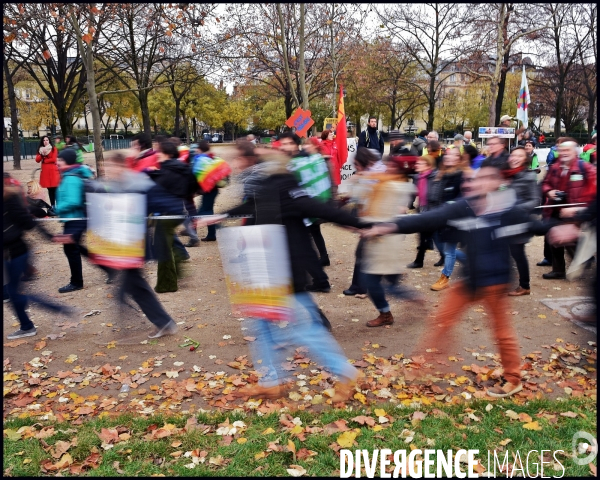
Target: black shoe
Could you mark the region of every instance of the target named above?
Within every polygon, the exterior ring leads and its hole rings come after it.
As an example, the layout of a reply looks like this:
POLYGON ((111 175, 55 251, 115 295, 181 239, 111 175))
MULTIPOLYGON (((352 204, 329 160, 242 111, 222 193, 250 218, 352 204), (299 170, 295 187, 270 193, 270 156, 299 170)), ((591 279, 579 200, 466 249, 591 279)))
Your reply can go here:
POLYGON ((347 296, 353 296, 359 294, 366 294, 366 291, 360 291, 349 288, 343 291, 343 294, 347 296))
POLYGON ((200 243, 201 242, 197 239, 192 239, 187 243, 186 242, 185 247, 197 247, 200 243))
POLYGON ((536 264, 538 266, 552 266, 552 263, 548 260, 545 257, 544 259, 536 264))
POLYGON ((409 268, 413 269, 414 268, 423 268, 423 263, 419 263, 415 261, 407 265, 406 267, 409 268))
POLYGON ((564 279, 566 278, 566 274, 563 272, 559 272, 551 271, 551 272, 543 274, 542 277, 545 279, 564 279))
POLYGON ((114 281, 117 276, 118 272, 117 270, 112 269, 110 270, 109 270, 107 278, 105 282, 107 284, 113 284, 114 281))
POLYGON ((84 289, 83 288, 83 286, 76 286, 69 283, 69 284, 58 289, 58 292, 61 293, 69 293, 75 291, 84 289))
POLYGON ((329 283, 327 283, 320 286, 314 284, 308 285, 304 289, 308 292, 316 292, 329 293, 331 289, 331 287, 329 283))
POLYGON ((51 208, 47 210, 47 216, 50 217, 56 217, 58 216, 54 209, 54 207, 51 207, 51 208))
POLYGON ((205 237, 201 239, 201 241, 206 242, 211 242, 216 241, 216 238, 213 238, 205 237))
POLYGON ((441 257, 434 265, 436 267, 444 266, 445 261, 445 257, 441 257))
POLYGON ((320 262, 321 266, 325 267, 326 266, 330 266, 330 261, 328 256, 327 256, 320 258, 320 262))

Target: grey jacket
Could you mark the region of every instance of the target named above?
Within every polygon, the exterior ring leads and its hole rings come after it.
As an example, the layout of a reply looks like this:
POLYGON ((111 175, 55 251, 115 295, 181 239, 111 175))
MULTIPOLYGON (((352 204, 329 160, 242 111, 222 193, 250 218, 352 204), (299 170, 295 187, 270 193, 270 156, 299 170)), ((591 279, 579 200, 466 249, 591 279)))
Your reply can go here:
MULTIPOLYGON (((529 213, 533 213, 533 210, 541 204, 540 188, 537 183, 537 175, 534 171, 524 170, 523 171, 516 173, 512 179, 510 186, 515 192, 517 197, 517 205, 529 213)), ((515 236, 511 239, 511 243, 518 244, 528 243, 532 235, 526 233, 515 236)))

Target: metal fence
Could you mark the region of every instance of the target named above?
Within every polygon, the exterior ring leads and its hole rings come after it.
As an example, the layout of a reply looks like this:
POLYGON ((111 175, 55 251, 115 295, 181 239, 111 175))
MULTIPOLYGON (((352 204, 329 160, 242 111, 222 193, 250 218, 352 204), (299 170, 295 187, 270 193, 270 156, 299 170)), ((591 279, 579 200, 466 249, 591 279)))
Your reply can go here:
MULTIPOLYGON (((21 159, 33 159, 37 154, 39 144, 39 140, 33 141, 28 141, 22 140, 20 143, 20 147, 21 159)), ((130 148, 132 139, 105 139, 101 141, 104 150, 117 150, 130 148)), ((13 160, 13 141, 3 141, 3 158, 5 162, 13 160)), ((94 152, 93 143, 84 145, 84 150, 87 152, 94 152)))

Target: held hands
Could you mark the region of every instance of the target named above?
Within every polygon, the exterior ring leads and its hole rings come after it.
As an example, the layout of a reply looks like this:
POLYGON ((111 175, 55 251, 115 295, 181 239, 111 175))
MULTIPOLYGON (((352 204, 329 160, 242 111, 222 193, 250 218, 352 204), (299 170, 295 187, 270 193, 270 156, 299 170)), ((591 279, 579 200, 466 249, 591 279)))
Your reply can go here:
POLYGON ((225 214, 221 215, 215 215, 198 219, 196 225, 198 227, 202 227, 212 225, 218 223, 229 217, 225 214))
POLYGON ((361 238, 371 238, 383 235, 397 233, 398 230, 396 225, 392 223, 381 223, 376 225, 369 229, 361 230, 361 238))
POLYGON ((551 245, 556 247, 568 245, 575 244, 578 238, 579 238, 580 230, 578 227, 573 224, 565 224, 554 227, 548 231, 548 240, 551 245))

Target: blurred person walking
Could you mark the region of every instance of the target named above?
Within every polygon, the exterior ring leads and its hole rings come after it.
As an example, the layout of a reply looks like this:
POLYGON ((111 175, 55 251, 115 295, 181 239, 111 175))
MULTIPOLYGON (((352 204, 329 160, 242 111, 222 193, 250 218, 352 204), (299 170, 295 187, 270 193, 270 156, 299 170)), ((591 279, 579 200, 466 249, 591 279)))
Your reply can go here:
POLYGON ((47 188, 49 200, 51 207, 56 207, 56 193, 60 180, 60 174, 57 163, 58 154, 58 150, 52 143, 48 136, 43 136, 40 140, 38 148, 38 152, 35 159, 37 163, 41 163, 41 169, 39 185, 43 188, 47 188))
POLYGON ((30 255, 28 246, 23 237, 25 231, 33 229, 35 225, 34 217, 29 212, 24 201, 24 193, 18 184, 12 180, 9 174, 4 173, 3 178, 3 250, 4 270, 8 278, 8 282, 5 287, 5 302, 7 296, 20 323, 20 329, 6 336, 8 340, 12 340, 37 335, 37 330, 27 312, 27 306, 30 300, 42 307, 55 313, 68 312, 66 308, 35 295, 25 295, 22 291, 22 284, 21 280, 26 271, 30 255))

